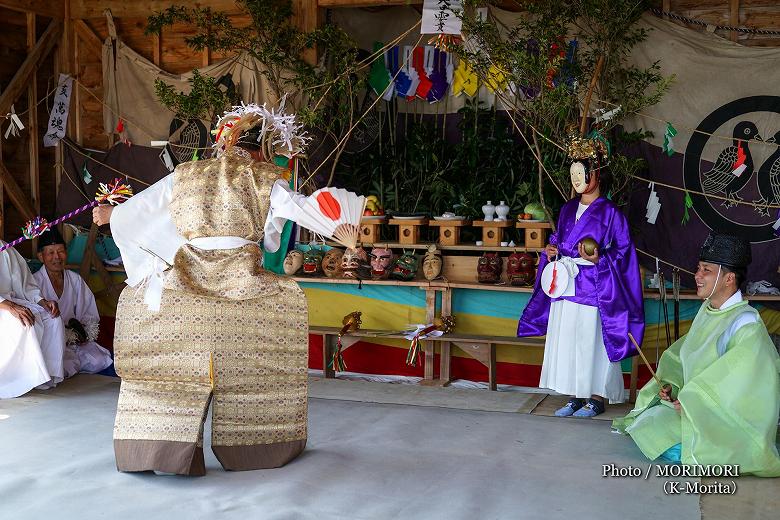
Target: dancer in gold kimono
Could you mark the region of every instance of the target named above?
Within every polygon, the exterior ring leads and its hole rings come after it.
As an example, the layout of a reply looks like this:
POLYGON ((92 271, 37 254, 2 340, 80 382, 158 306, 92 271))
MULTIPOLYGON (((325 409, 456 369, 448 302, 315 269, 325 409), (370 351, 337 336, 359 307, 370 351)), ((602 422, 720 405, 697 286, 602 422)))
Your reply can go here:
POLYGON ((109 223, 129 277, 118 304, 115 339, 115 367, 122 380, 114 432, 116 463, 119 471, 149 471, 193 475, 204 475, 203 426, 209 405, 213 400, 211 448, 222 466, 230 471, 280 467, 303 452, 307 437, 307 379, 308 333, 306 298, 296 282, 262 269, 262 241, 267 251, 279 248, 279 232, 300 197, 289 192, 286 181, 279 180, 284 170, 267 161, 275 154, 293 156, 307 141, 294 117, 256 105, 242 105, 219 120, 215 158, 180 164, 175 172, 116 208, 100 206, 92 213, 95 223, 109 223))

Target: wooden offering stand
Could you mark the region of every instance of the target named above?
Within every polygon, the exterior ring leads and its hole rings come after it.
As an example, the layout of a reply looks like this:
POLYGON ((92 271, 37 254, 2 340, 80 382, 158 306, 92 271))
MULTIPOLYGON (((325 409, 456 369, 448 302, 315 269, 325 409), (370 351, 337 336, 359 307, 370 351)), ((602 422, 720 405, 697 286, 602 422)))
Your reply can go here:
POLYGON ((429 222, 429 226, 439 227, 439 244, 445 246, 456 246, 461 244, 460 239, 460 228, 471 224, 471 220, 433 220, 429 222))
POLYGON ((360 242, 363 244, 372 244, 380 241, 380 227, 386 219, 383 217, 381 218, 373 218, 367 219, 365 218, 361 219, 360 242))
POLYGON ((515 223, 516 228, 525 230, 525 248, 544 248, 546 244, 547 236, 552 227, 551 223, 547 222, 531 222, 520 220, 515 223))
POLYGON ((479 221, 473 221, 473 225, 477 227, 481 227, 483 232, 482 241, 484 246, 500 246, 502 241, 504 241, 504 230, 513 226, 514 225, 512 220, 501 220, 487 221, 481 220, 479 221))
POLYGON ((398 237, 399 237, 398 242, 403 245, 411 245, 420 243, 420 228, 428 224, 428 218, 423 217, 418 219, 397 219, 391 218, 389 221, 390 226, 399 226, 398 237))

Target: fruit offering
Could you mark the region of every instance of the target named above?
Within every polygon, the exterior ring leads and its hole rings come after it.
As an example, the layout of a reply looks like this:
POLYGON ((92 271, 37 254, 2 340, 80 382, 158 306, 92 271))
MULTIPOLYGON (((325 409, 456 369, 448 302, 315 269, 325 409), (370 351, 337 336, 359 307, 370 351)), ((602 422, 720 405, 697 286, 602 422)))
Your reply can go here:
POLYGON ((377 196, 375 195, 370 195, 366 197, 366 208, 363 215, 366 216, 381 216, 386 215, 377 196))

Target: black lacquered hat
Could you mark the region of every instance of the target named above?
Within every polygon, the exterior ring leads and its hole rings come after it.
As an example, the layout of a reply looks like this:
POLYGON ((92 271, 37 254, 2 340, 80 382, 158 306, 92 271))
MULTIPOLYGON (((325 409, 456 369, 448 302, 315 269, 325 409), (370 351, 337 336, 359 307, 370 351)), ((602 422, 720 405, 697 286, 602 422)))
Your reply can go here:
POLYGON ((752 260, 751 245, 748 240, 736 236, 711 232, 705 241, 702 247, 699 258, 700 261, 716 264, 729 268, 736 269, 746 269, 752 260))

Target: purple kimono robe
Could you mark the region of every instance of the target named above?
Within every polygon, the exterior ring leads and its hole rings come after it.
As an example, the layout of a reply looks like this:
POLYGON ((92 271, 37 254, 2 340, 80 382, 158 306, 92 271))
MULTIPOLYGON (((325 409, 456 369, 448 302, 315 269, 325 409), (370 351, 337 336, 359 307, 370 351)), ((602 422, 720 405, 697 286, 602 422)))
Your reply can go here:
MULTIPOLYGON (((597 307, 602 321, 602 334, 608 357, 612 363, 638 354, 628 336, 629 331, 641 345, 644 331, 644 316, 642 287, 636 251, 630 237, 627 220, 615 204, 602 196, 591 203, 579 220, 575 220, 580 198, 569 200, 560 211, 557 231, 550 236, 550 244, 557 245, 560 256, 579 257, 577 244, 588 236, 598 242, 599 260, 596 265, 578 265, 579 273, 575 279, 575 296, 565 296, 557 299, 597 307)), ((517 335, 521 337, 546 335, 547 331, 551 299, 540 287, 541 274, 548 262, 547 254, 541 253, 534 292, 519 321, 517 335)))

